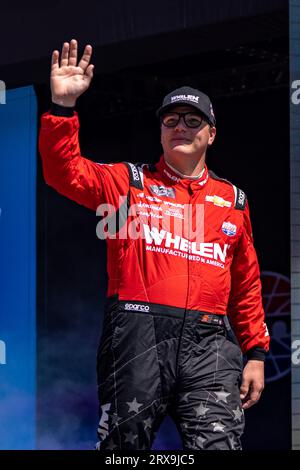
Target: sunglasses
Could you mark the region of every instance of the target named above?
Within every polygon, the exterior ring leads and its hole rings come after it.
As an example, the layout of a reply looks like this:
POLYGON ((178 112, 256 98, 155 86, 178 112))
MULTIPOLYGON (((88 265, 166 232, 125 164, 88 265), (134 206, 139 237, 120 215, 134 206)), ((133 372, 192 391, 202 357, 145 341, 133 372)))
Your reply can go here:
POLYGON ((192 112, 178 113, 180 112, 172 112, 164 114, 161 118, 161 122, 164 126, 169 128, 176 127, 178 124, 181 118, 183 118, 185 125, 190 128, 195 128, 200 127, 204 119, 202 115, 192 112))

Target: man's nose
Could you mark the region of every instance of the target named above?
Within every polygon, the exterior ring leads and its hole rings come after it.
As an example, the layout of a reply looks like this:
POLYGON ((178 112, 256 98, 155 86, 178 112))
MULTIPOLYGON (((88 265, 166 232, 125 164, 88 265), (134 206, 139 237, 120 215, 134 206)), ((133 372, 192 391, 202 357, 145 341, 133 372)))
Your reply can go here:
POLYGON ((176 126, 175 125, 175 129, 176 131, 180 131, 184 130, 185 131, 187 127, 184 121, 184 120, 183 116, 180 116, 180 118, 176 126))

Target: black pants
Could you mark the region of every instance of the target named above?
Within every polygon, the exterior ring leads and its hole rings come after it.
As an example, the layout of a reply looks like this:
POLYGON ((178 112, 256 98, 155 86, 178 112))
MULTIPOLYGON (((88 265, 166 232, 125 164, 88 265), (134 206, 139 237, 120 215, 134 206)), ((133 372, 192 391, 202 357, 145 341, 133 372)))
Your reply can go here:
POLYGON ((184 449, 241 449, 240 438, 244 428, 244 416, 240 401, 239 392, 243 363, 242 353, 231 330, 225 327, 222 317, 193 311, 137 302, 110 302, 107 309, 100 346, 98 352, 98 388, 100 407, 100 421, 98 429, 99 442, 97 448, 103 450, 136 449, 151 449, 154 438, 165 415, 169 413, 175 422, 181 437, 184 449))

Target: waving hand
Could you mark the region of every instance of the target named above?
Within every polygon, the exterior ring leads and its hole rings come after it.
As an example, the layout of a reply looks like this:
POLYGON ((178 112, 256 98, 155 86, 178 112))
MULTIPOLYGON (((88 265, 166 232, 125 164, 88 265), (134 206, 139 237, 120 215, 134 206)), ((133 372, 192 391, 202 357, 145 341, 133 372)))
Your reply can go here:
POLYGON ((52 56, 51 73, 50 80, 52 96, 52 101, 57 104, 70 107, 74 106, 78 97, 87 90, 92 80, 94 65, 90 64, 90 61, 92 53, 92 45, 86 45, 82 56, 77 65, 77 56, 78 52, 76 39, 72 39, 70 43, 66 42, 63 45, 59 62, 59 51, 55 50, 53 51, 52 56))

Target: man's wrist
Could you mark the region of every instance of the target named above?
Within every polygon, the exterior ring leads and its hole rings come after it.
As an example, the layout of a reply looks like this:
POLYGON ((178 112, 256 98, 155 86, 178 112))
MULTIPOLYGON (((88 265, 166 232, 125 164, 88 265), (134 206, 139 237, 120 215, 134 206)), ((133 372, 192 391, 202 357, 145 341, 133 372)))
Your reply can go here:
POLYGON ((252 347, 246 354, 247 360, 258 360, 264 362, 266 357, 267 351, 261 347, 252 347))
POLYGON ((66 98, 68 97, 58 97, 54 95, 52 95, 51 100, 52 98, 52 102, 58 105, 65 107, 75 107, 76 103, 76 99, 72 97, 66 98))
POLYGON ((74 112, 75 106, 74 107, 64 106, 58 104, 52 101, 50 110, 51 114, 57 116, 70 117, 74 116, 74 112))

